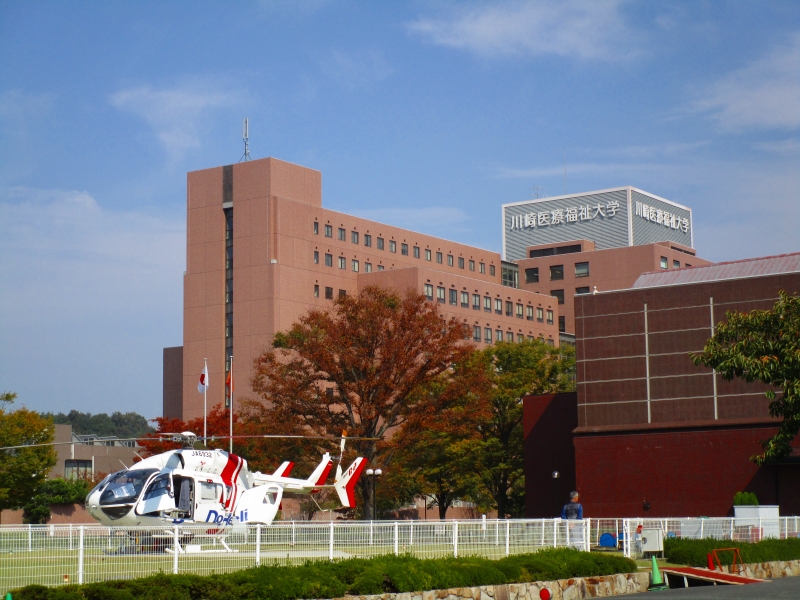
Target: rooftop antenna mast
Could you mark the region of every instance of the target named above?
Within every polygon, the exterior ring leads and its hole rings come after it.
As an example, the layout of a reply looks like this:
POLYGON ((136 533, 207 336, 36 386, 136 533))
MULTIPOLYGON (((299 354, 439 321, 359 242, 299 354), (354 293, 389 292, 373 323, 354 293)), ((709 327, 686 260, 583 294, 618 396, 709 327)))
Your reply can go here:
POLYGON ((251 160, 249 149, 249 119, 244 117, 242 127, 242 134, 244 145, 244 152, 239 162, 251 160))

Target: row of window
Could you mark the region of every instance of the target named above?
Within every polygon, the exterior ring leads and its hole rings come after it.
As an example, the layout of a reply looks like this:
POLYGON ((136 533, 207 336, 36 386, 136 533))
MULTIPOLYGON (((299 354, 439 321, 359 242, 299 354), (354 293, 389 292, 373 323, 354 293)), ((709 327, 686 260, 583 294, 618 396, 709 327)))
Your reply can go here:
MULTIPOLYGON (((556 290, 550 290, 550 295, 556 297, 558 300, 558 304, 565 304, 565 299, 564 301, 565 296, 564 294, 565 290, 561 289, 556 290)), ((575 287, 575 295, 582 295, 591 293, 588 285, 583 287, 575 287)))
MULTIPOLYGON (((660 266, 662 270, 668 270, 668 258, 661 256, 660 259, 660 266)), ((673 268, 681 268, 681 264, 679 260, 673 260, 673 265, 672 263, 673 268)), ((685 267, 691 267, 692 265, 688 263, 685 263, 685 267)))
MULTIPOLYGON (((516 316, 517 318, 532 321, 544 322, 545 313, 543 308, 517 303, 487 296, 483 296, 453 289, 447 289, 441 286, 436 286, 436 302, 445 303, 449 301, 450 305, 473 309, 510 317, 516 316), (534 309, 536 314, 534 318, 534 309)), ((424 284, 424 294, 428 300, 434 301, 434 286, 430 284, 424 284)), ((552 325, 554 316, 553 310, 546 310, 548 324, 552 325)))
MULTIPOLYGON (((588 262, 581 262, 574 265, 575 269, 574 276, 577 278, 588 277, 590 273, 588 262)), ((550 280, 564 280, 564 265, 554 265, 550 267, 550 280)), ((525 273, 526 283, 539 283, 539 267, 525 269, 525 273)))
MULTIPOLYGON (((363 233, 363 246, 372 247, 373 243, 372 235, 363 233)), ((359 232, 351 230, 351 243, 359 244, 361 237, 359 232)), ((376 237, 376 246, 378 250, 385 250, 385 240, 381 237, 376 237)), ((347 231, 343 228, 338 228, 338 240, 347 241, 347 231)), ((331 225, 325 224, 324 229, 324 237, 333 237, 333 229, 331 225)), ((409 256, 409 245, 401 242, 400 247, 401 255, 409 256)), ((412 246, 413 258, 421 259, 421 248, 417 246, 412 246)), ((436 251, 435 256, 437 264, 444 264, 444 256, 442 252, 436 251)), ((397 253, 397 242, 389 239, 389 252, 397 253)), ((433 254, 430 249, 424 249, 424 256, 426 261, 433 261, 433 254)), ((451 254, 447 254, 447 266, 455 266, 455 257, 451 254)), ((477 264, 479 273, 486 274, 486 265, 483 261, 477 264)), ((476 271, 476 262, 470 259, 466 263, 471 271, 476 271)), ((458 257, 457 262, 460 269, 465 269, 465 261, 464 257, 458 257)), ((489 274, 494 277, 496 273, 496 265, 489 265, 489 274)), ((319 234, 319 223, 315 221, 313 225, 314 234, 319 234)))
MULTIPOLYGON (((357 259, 351 259, 351 268, 353 272, 360 272, 361 266, 361 262, 357 259)), ((334 258, 332 254, 325 253, 324 258, 324 262, 325 266, 332 267, 334 262, 334 258)), ((337 259, 338 268, 345 270, 347 269, 347 259, 343 256, 339 256, 337 259)), ((373 265, 369 262, 364 262, 363 265, 365 274, 373 271, 373 265)), ((313 260, 314 264, 320 264, 320 253, 317 251, 313 251, 313 260)), ((377 270, 380 271, 384 270, 384 265, 377 265, 377 270)))
MULTIPOLYGON (((324 298, 331 300, 334 298, 334 288, 330 287, 324 287, 324 298)), ((314 286, 314 297, 319 299, 320 295, 320 287, 317 283, 314 286)), ((341 297, 346 296, 346 290, 342 289, 338 289, 338 296, 341 297)))
MULTIPOLYGON (((490 328, 485 328, 475 325, 473 328, 473 341, 479 343, 482 341, 487 344, 496 343, 504 341, 511 342, 515 342, 515 334, 509 330, 504 333, 501 329, 493 330, 490 328), (483 328, 483 341, 481 336, 483 328)), ((530 335, 526 336, 520 333, 516 333, 516 340, 519 344, 526 339, 533 340, 534 336, 530 335)), ((553 346, 555 342, 551 339, 547 339, 546 343, 553 346)), ((539 339, 544 340, 543 335, 540 334, 539 339)))

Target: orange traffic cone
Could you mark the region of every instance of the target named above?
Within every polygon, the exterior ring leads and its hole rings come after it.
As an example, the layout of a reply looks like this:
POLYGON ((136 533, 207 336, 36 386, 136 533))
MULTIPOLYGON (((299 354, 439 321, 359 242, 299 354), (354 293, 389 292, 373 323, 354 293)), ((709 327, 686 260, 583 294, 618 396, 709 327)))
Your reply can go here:
POLYGON ((711 553, 707 553, 707 569, 710 570, 715 570, 715 566, 712 557, 711 553))

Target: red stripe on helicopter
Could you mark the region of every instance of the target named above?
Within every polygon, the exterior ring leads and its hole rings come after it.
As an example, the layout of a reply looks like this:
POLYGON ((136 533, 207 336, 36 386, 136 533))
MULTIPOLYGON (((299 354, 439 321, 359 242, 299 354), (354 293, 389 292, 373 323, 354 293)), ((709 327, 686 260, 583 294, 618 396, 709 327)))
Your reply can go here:
POLYGON ((236 480, 243 466, 244 462, 241 458, 233 454, 228 454, 228 460, 221 474, 221 478, 226 486, 231 488, 231 493, 224 504, 225 508, 232 510, 235 505, 235 500, 238 493, 238 488, 236 480))
MULTIPOLYGON (((361 458, 355 469, 351 472, 350 477, 345 486, 350 506, 355 507, 355 487, 365 466, 367 461, 365 459, 361 458)), ((344 477, 348 477, 348 473, 345 473, 344 477)))

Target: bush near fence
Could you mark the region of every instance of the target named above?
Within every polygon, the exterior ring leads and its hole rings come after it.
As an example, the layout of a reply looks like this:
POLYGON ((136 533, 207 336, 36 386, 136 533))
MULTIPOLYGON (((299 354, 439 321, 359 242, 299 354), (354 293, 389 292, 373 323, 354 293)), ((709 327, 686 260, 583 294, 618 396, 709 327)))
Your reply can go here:
POLYGON ((346 594, 360 595, 393 592, 406 592, 547 580, 636 572, 636 563, 623 557, 588 553, 570 549, 550 549, 531 554, 517 555, 497 560, 474 557, 438 559, 418 559, 407 555, 378 557, 373 559, 350 559, 333 562, 310 562, 297 567, 263 566, 233 573, 207 576, 162 574, 145 578, 51 588, 33 585, 12 592, 14 600, 133 600, 137 599, 192 600, 196 599, 219 600, 257 599, 286 600, 341 597, 346 594))
MULTIPOLYGON (((724 548, 738 548, 744 563, 756 563, 772 561, 783 561, 800 559, 800 539, 796 538, 784 539, 766 539, 756 543, 751 543, 707 538, 703 539, 669 538, 664 541, 664 550, 666 559, 672 563, 700 567, 705 567, 707 563, 707 555, 715 549, 724 548)), ((733 553, 719 553, 720 562, 724 565, 732 564, 733 553)))

